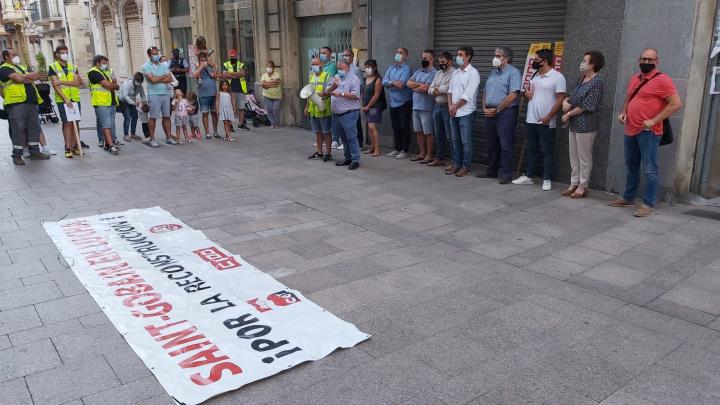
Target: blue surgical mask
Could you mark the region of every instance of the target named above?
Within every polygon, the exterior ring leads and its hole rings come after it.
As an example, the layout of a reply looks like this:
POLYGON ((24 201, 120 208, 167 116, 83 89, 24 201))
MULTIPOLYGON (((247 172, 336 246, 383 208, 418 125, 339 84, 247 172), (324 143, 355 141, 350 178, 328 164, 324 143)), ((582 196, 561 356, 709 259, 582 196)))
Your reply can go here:
POLYGON ((328 59, 327 55, 324 54, 320 54, 320 60, 324 63, 325 61, 326 63, 328 59))
POLYGON ((460 56, 456 56, 456 58, 455 60, 457 65, 460 66, 464 65, 465 63, 465 62, 464 58, 460 56))
POLYGON ((397 62, 401 62, 402 60, 402 55, 400 53, 396 53, 394 57, 394 61, 397 62))
POLYGON ((337 72, 339 73, 338 74, 341 79, 345 77, 346 73, 346 72, 341 70, 337 72))
POLYGON ((318 73, 320 72, 320 66, 314 65, 312 66, 311 67, 312 72, 317 74, 318 73))
POLYGON ((152 58, 153 62, 158 62, 160 60, 160 56, 158 55, 152 55, 152 58))

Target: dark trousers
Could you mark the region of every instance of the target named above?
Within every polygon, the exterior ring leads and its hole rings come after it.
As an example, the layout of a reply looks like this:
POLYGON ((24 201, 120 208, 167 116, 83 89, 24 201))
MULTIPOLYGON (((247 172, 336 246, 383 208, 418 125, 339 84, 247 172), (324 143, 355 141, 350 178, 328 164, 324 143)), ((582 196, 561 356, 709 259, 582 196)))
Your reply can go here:
POLYGON ((488 155, 489 165, 487 171, 487 175, 497 177, 499 172, 502 179, 511 179, 514 165, 513 158, 513 150, 517 119, 518 115, 518 106, 505 108, 496 117, 486 117, 486 128, 488 139, 488 155))
POLYGON ((394 141, 394 150, 399 152, 400 151, 408 152, 410 143, 412 111, 412 102, 409 101, 399 107, 390 107, 390 115, 393 129, 394 141))
POLYGON ((363 128, 361 120, 361 116, 359 113, 356 126, 357 128, 357 138, 359 143, 359 147, 362 148, 364 139, 363 132, 363 128))
POLYGON ((526 176, 532 178, 535 173, 540 148, 542 149, 543 159, 543 180, 552 180, 553 160, 555 141, 555 129, 548 126, 550 125, 534 124, 527 123, 527 159, 526 176))

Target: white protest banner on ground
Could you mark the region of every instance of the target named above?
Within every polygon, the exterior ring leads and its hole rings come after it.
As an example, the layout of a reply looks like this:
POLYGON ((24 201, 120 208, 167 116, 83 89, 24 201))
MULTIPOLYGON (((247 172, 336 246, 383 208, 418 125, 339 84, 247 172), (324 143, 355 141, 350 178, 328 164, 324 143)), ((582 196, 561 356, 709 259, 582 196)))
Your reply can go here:
POLYGON ((214 396, 275 374, 304 362, 321 359, 339 348, 349 348, 369 338, 352 324, 345 322, 211 241, 159 207, 44 223, 45 229, 79 279, 115 326, 174 400, 183 404, 198 404, 214 396))

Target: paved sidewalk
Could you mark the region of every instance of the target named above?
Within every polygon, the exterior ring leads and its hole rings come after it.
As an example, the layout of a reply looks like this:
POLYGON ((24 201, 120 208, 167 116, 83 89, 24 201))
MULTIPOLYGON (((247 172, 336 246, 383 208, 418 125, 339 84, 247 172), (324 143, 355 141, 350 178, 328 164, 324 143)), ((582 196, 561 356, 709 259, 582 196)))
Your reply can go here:
MULTIPOLYGON (((505 186, 472 177, 459 179, 416 163, 363 156, 360 169, 354 172, 306 159, 314 136, 299 129, 258 129, 236 134, 237 143, 213 142, 153 149, 134 143, 125 146, 118 157, 97 150, 91 130, 83 135, 92 148, 86 160, 55 157, 49 162, 30 162, 24 168, 11 165, 8 137, 0 139, 0 400, 4 404, 171 404, 171 400, 99 309, 63 261, 42 228, 41 221, 145 207, 159 206, 337 315, 373 335, 371 340, 209 401, 213 404, 492 404, 533 403, 566 404, 720 404, 720 222, 683 214, 692 207, 661 205, 657 215, 642 220, 631 217, 631 210, 607 208, 608 195, 596 191, 585 201, 561 198, 558 190, 543 193, 538 186, 505 186)), ((45 126, 53 147, 61 149, 58 127, 45 126)))

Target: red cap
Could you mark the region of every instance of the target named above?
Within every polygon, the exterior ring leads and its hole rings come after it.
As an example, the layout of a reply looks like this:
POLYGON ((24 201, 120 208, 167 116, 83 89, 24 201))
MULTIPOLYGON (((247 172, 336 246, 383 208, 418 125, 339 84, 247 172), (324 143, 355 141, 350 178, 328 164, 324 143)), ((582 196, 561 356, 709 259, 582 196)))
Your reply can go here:
POLYGON ((229 57, 237 57, 238 55, 237 51, 235 49, 231 49, 230 51, 229 49, 229 57))

